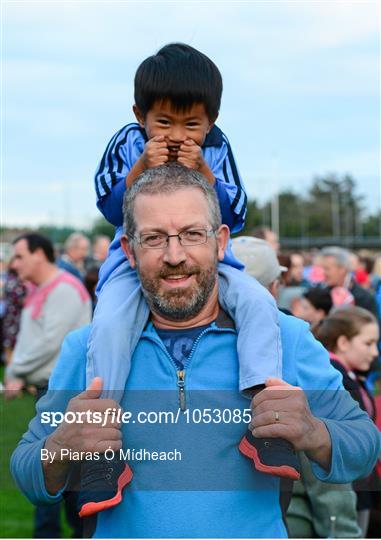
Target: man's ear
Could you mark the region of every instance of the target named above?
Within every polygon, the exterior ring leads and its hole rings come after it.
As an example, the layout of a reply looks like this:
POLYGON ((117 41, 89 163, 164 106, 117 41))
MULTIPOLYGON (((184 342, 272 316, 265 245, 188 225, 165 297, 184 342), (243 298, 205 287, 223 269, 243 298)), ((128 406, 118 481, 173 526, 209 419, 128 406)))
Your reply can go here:
POLYGON ((139 108, 138 108, 135 103, 133 106, 133 111, 137 121, 142 129, 143 128, 145 127, 145 121, 144 116, 141 112, 139 108))
POLYGON ((222 224, 219 228, 216 234, 218 253, 218 261, 222 261, 224 257, 225 251, 227 248, 230 236, 230 231, 228 226, 224 224, 222 224))
POLYGON ((136 262, 132 247, 126 235, 122 235, 120 239, 121 246, 123 251, 127 258, 130 264, 131 268, 135 268, 136 266, 136 262))

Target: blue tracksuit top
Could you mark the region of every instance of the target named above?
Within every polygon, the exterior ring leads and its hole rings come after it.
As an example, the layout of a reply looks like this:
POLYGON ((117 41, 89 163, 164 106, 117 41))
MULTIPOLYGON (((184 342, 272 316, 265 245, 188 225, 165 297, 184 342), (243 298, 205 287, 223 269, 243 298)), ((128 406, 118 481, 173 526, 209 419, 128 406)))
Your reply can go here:
MULTIPOLYGON (((145 130, 136 123, 129 123, 116 132, 109 142, 95 173, 95 188, 98 208, 109 222, 117 227, 116 232, 109 251, 109 255, 100 270, 97 291, 99 292, 113 271, 126 260, 120 245, 120 237, 122 233, 123 215, 122 211, 124 194, 126 190, 125 179, 127 175, 144 151, 144 146, 148 139, 145 130)), ((240 177, 229 142, 226 136, 216 125, 211 130, 207 135, 202 146, 203 155, 215 177, 215 190, 219 200, 223 223, 228 225, 232 233, 237 233, 243 228, 247 206, 247 197, 242 179, 240 177)), ((225 254, 224 262, 238 269, 243 269, 242 263, 236 259, 229 246, 225 254)))
MULTIPOLYGON (((125 488, 122 503, 112 509, 99 513, 94 537, 287 537, 280 501, 280 479, 257 472, 250 461, 240 454, 237 447, 246 427, 233 421, 227 424, 215 424, 205 433, 202 427, 192 426, 189 436, 183 437, 171 426, 123 424, 123 448, 160 450, 176 448, 182 452, 183 462, 129 461, 134 473, 133 481, 125 488)), ((341 374, 331 366, 326 350, 310 334, 307 324, 293 317, 279 313, 283 353, 283 377, 288 383, 299 386, 306 391, 313 414, 325 422, 332 440, 332 467, 328 472, 313 463, 313 471, 320 480, 338 483, 346 483, 371 472, 380 451, 380 435, 368 416, 342 387, 341 374)), ((185 370, 187 407, 209 407, 222 410, 232 405, 248 409, 250 403, 238 393, 238 361, 236 353, 236 334, 233 329, 218 327, 214 322, 212 327, 203 332, 196 342, 185 370)), ((125 393, 121 403, 123 410, 131 410, 134 396, 151 411, 159 401, 159 410, 178 410, 177 372, 174 364, 151 323, 149 323, 135 351, 125 393)), ((40 423, 36 415, 12 456, 11 469, 18 486, 32 502, 54 503, 61 499, 61 492, 53 497, 46 492, 39 452, 52 429, 40 423)), ((65 393, 52 390, 72 390, 75 395, 85 388, 86 350, 89 326, 68 335, 50 381, 50 391, 37 405, 37 410, 64 410, 67 404, 59 403, 65 393)))

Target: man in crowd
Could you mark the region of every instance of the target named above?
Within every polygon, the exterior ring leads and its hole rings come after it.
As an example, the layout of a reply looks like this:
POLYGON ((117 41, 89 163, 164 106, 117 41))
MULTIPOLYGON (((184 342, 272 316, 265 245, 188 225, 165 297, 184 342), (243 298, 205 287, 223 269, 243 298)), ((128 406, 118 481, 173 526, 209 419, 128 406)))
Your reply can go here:
MULTIPOLYGON (((251 403, 238 393, 237 335, 232 322, 218 305, 217 262, 222 259, 229 237, 229 229, 223 224, 215 191, 199 173, 175 164, 145 171, 127 192, 124 205, 125 229, 122 244, 131 266, 137 269, 152 316, 133 355, 131 371, 121 405, 124 411, 130 410, 133 391, 142 391, 151 408, 164 389, 166 407, 182 415, 180 420, 206 399, 213 411, 226 410, 230 398, 244 408, 251 403), (186 359, 183 371, 176 367, 179 356, 186 359)), ((12 456, 12 471, 20 487, 32 501, 56 502, 61 499, 70 475, 71 457, 62 457, 62 450, 101 452, 123 448, 160 450, 164 432, 175 448, 182 448, 181 465, 129 459, 134 476, 119 505, 98 513, 93 533, 99 537, 287 537, 280 480, 257 471, 237 447, 246 427, 238 422, 209 424, 210 436, 206 438, 196 425, 197 436, 171 438, 171 429, 159 431, 132 423, 121 425, 105 413, 105 426, 90 422, 62 423, 56 430, 40 423, 38 414, 12 456), (41 448, 52 455, 52 460, 40 462, 41 448)), ((313 465, 314 474, 322 480, 347 482, 370 471, 380 450, 379 435, 367 416, 342 388, 339 374, 330 366, 327 354, 309 333, 306 323, 280 313, 283 354, 283 379, 269 379, 266 388, 251 401, 252 415, 250 427, 258 438, 284 437, 298 450, 304 450, 313 465), (308 401, 302 387, 323 391, 308 401)), ((96 377, 85 391, 86 352, 89 329, 82 329, 68 336, 51 381, 52 393, 39 403, 38 412, 57 409, 57 390, 69 389, 79 394, 68 403, 67 412, 105 411, 117 403, 101 397, 102 381, 96 377)), ((252 279, 242 273, 242 280, 252 279)))
POLYGON ((85 265, 87 256, 89 255, 90 245, 89 239, 81 233, 75 232, 68 236, 64 245, 64 253, 57 262, 59 268, 69 272, 82 281, 85 274, 85 265))
MULTIPOLYGON (((56 266, 53 246, 49 239, 33 232, 19 237, 14 241, 14 266, 21 280, 28 280, 37 287, 27 299, 21 317, 20 329, 11 360, 6 371, 5 397, 15 397, 27 384, 37 387, 37 400, 46 392, 49 378, 57 360, 63 340, 67 333, 89 323, 91 319, 91 307, 88 293, 79 280, 56 266)), ((36 520, 35 537, 59 537, 59 505, 52 508, 38 507, 36 511, 36 520)), ((74 526, 79 526, 74 520, 74 526)))
POLYGON ((368 310, 377 316, 377 308, 374 296, 368 291, 363 288, 354 281, 351 275, 352 265, 350 252, 343 248, 339 247, 328 247, 321 250, 322 264, 325 276, 325 283, 329 288, 340 287, 346 288, 350 292, 354 299, 354 304, 368 310))

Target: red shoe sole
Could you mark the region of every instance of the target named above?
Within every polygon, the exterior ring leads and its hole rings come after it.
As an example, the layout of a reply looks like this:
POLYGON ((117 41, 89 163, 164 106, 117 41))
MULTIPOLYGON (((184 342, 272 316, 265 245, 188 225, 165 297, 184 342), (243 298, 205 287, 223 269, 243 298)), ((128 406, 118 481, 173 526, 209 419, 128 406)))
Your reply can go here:
POLYGON ((268 474, 274 475, 279 477, 286 478, 293 480, 300 480, 300 474, 297 470, 292 467, 286 465, 276 466, 271 466, 263 464, 260 460, 257 450, 251 445, 247 441, 246 437, 243 437, 239 445, 239 449, 242 454, 249 458, 253 460, 255 468, 259 471, 268 474))
POLYGON ((113 507, 117 505, 121 502, 122 498, 122 491, 125 486, 131 482, 133 475, 132 471, 127 463, 123 472, 120 476, 117 483, 118 489, 116 495, 110 499, 104 501, 94 502, 90 502, 83 505, 79 513, 79 515, 81 518, 90 516, 94 514, 113 507))

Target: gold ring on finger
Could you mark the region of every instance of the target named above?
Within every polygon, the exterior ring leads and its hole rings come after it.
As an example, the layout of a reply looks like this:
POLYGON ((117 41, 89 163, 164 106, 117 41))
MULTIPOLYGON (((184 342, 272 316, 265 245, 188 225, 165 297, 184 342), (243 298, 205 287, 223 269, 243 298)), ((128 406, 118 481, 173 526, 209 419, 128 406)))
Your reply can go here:
POLYGON ((279 412, 277 411, 274 412, 275 418, 275 423, 279 423, 280 421, 280 419, 279 412))

